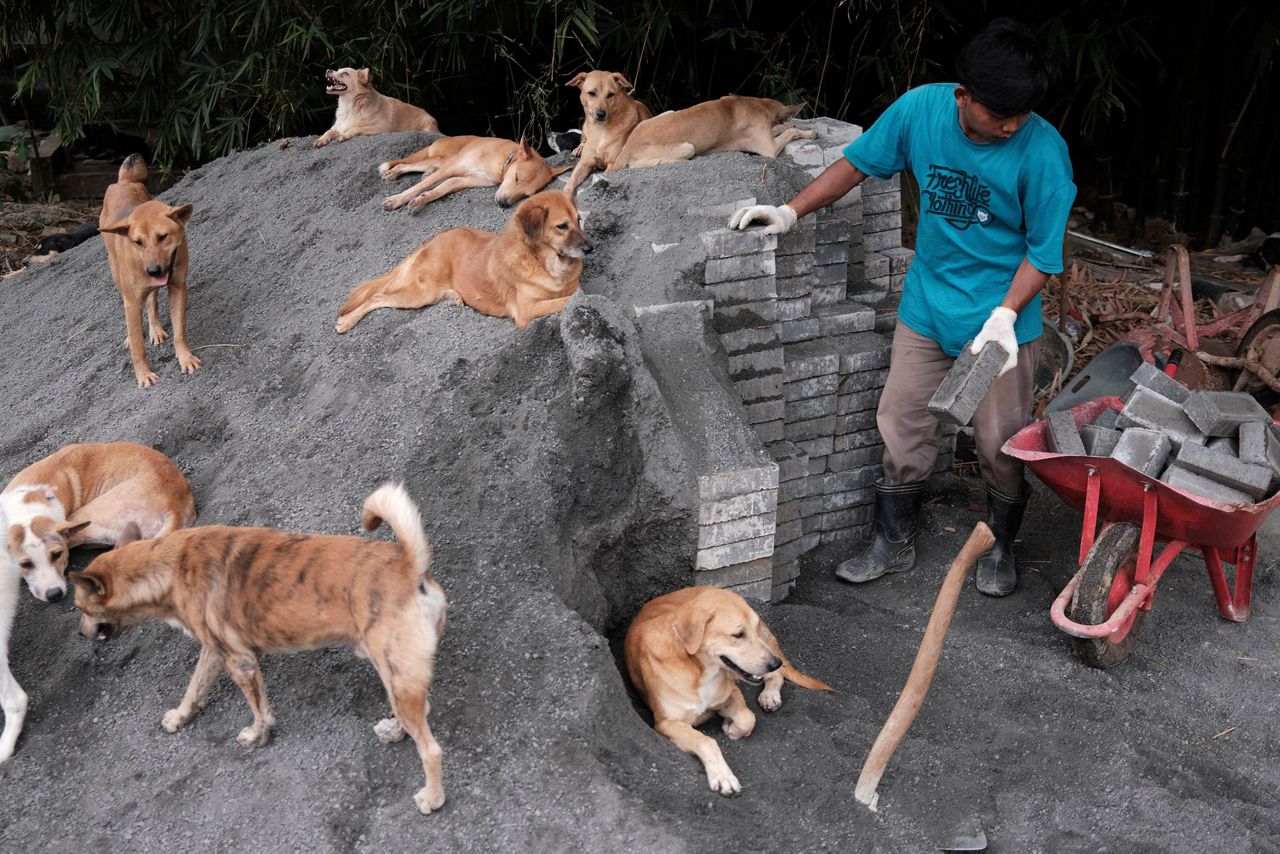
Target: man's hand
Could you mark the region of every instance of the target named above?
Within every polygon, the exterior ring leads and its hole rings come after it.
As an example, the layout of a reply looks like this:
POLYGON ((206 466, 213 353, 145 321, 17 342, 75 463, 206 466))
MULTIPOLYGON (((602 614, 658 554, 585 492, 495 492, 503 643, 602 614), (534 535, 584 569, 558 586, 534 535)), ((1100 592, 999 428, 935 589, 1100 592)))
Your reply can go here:
POLYGON ((787 232, 794 226, 798 218, 796 212, 787 204, 779 206, 759 205, 738 209, 731 217, 727 226, 731 229, 746 229, 748 225, 754 222, 767 223, 764 234, 778 234, 787 232))
POLYGON ((988 342, 996 342, 1009 356, 997 376, 1002 376, 1017 365, 1018 346, 1014 326, 1017 314, 1013 309, 1002 306, 995 308, 971 344, 971 353, 978 354, 988 342))

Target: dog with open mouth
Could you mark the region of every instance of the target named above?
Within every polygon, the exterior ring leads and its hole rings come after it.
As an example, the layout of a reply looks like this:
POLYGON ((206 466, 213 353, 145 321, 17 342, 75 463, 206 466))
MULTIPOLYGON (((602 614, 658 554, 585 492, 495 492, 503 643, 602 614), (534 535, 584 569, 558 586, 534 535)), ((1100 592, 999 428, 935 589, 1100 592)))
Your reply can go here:
POLYGON ((696 586, 666 594, 648 602, 631 622, 624 643, 624 657, 630 681, 653 714, 655 729, 684 751, 701 759, 711 789, 726 797, 741 793, 740 783, 727 764, 715 740, 694 728, 718 713, 723 719, 723 731, 734 741, 752 734, 757 719, 746 703, 738 682, 764 686, 757 701, 766 712, 780 708, 783 680, 812 690, 833 691, 826 683, 797 671, 783 654, 774 635, 742 597, 730 591, 710 586, 696 586))
POLYGON ((239 746, 250 751, 266 744, 276 723, 258 660, 258 655, 346 645, 373 664, 390 700, 392 715, 372 727, 384 745, 410 735, 417 748, 426 781, 413 798, 421 814, 428 814, 443 807, 442 751, 428 727, 429 697, 437 646, 446 626, 445 592, 431 574, 431 548, 417 507, 401 484, 387 483, 372 492, 363 504, 362 525, 369 532, 387 522, 397 543, 350 536, 293 533, 270 528, 215 526, 186 528, 156 539, 128 541, 136 529, 115 550, 98 557, 86 570, 70 572, 83 636, 107 642, 132 624, 151 618, 167 622, 199 641, 202 650, 181 704, 165 713, 160 724, 170 734, 187 725, 203 707, 221 671, 225 669, 249 703, 254 719, 237 736, 239 746))
POLYGON ((163 343, 168 337, 158 314, 158 292, 165 288, 173 327, 175 353, 183 373, 195 373, 201 366, 201 360, 195 356, 187 342, 186 324, 188 254, 185 227, 192 213, 190 202, 175 208, 152 199, 146 185, 149 170, 141 155, 131 154, 122 164, 116 182, 107 187, 99 222, 113 279, 122 297, 128 336, 126 340, 138 386, 146 389, 158 382, 158 376, 148 366, 142 329, 142 310, 145 302, 148 317, 149 339, 153 345, 163 343))
POLYGON ((370 69, 343 68, 325 71, 326 93, 338 98, 334 125, 314 142, 314 147, 319 148, 333 142, 341 142, 356 136, 407 131, 440 132, 436 120, 423 109, 377 92, 370 82, 370 69))
POLYGON ((492 317, 511 317, 521 329, 537 318, 562 310, 578 287, 584 256, 593 249, 582 230, 576 206, 565 191, 547 189, 522 202, 501 232, 496 234, 473 228, 450 228, 430 238, 392 270, 355 287, 338 313, 336 332, 344 334, 370 312, 380 308, 414 309, 429 306, 446 297, 492 317))

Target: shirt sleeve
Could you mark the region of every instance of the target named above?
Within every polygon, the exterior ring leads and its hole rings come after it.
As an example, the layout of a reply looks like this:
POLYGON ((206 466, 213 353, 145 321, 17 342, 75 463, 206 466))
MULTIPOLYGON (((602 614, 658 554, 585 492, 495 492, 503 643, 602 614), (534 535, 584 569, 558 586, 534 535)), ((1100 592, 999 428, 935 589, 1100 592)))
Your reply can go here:
POLYGON ((843 154, 852 165, 864 174, 881 179, 889 178, 907 167, 907 134, 912 105, 919 90, 911 90, 899 98, 862 134, 845 147, 843 154))
POLYGON ((1052 274, 1060 273, 1064 270, 1063 247, 1069 214, 1076 195, 1076 186, 1069 181, 1041 201, 1038 205, 1025 211, 1027 258, 1033 267, 1043 273, 1052 274))

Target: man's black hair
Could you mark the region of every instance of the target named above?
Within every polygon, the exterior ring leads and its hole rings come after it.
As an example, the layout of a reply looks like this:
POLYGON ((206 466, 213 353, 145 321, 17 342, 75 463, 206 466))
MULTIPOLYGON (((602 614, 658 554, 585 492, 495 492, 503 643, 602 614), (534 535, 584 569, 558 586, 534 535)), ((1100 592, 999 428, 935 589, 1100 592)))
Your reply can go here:
POLYGON ((1019 115, 1031 111, 1043 98, 1049 86, 1049 67, 1047 59, 1032 30, 1024 24, 1008 18, 997 18, 963 47, 958 56, 956 69, 959 83, 965 87, 974 99, 997 115, 1003 117, 1019 115))

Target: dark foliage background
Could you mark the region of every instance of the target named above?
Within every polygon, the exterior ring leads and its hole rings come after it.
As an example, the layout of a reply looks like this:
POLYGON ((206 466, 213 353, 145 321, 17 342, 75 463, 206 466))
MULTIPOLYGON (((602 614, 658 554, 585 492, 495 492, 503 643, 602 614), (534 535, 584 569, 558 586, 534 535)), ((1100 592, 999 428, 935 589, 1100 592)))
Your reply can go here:
POLYGON ((41 3, 5 1, 0 21, 0 120, 54 123, 69 141, 104 127, 143 136, 160 163, 180 167, 285 135, 321 132, 332 120, 333 101, 322 93, 324 67, 369 66, 379 90, 427 107, 447 133, 486 133, 542 139, 548 129, 578 125, 577 93, 563 85, 577 71, 597 67, 623 71, 655 113, 733 92, 805 101, 811 114, 825 114, 868 125, 892 99, 913 84, 950 79, 954 54, 964 39, 995 15, 1012 14, 1039 28, 1061 74, 1041 113, 1060 128, 1071 146, 1080 185, 1104 222, 1113 217, 1113 200, 1123 200, 1136 220, 1160 213, 1208 242, 1256 226, 1280 231, 1280 169, 1274 155, 1280 92, 1276 86, 1275 55, 1280 33, 1280 3, 1169 3, 1084 0, 1075 3, 943 2, 896 0, 430 0, 274 0, 67 0, 41 3))

